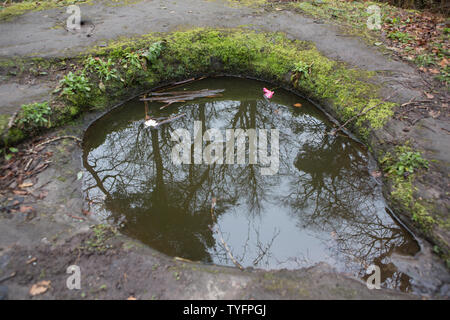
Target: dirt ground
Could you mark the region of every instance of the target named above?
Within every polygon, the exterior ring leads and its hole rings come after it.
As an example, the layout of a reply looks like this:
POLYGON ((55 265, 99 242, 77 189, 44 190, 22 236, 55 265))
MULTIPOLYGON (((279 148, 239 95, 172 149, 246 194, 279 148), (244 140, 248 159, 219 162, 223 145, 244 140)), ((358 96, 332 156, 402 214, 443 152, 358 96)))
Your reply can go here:
MULTIPOLYGON (((339 274, 324 263, 304 270, 268 272, 211 266, 170 258, 120 234, 109 228, 98 230, 96 218, 83 214, 82 179, 77 179, 77 173, 81 171, 81 148, 74 139, 64 139, 47 145, 41 152, 52 152, 45 170, 23 182, 32 184, 25 194, 2 192, 0 218, 0 298, 20 299, 125 299, 132 297, 139 299, 408 299, 419 299, 421 295, 405 294, 389 290, 368 290, 364 283, 345 274, 339 274), (67 267, 73 264, 81 266, 82 290, 68 290, 66 286, 67 267), (30 292, 32 285, 42 281, 51 281, 45 293, 31 297, 30 292)), ((137 36, 151 32, 164 32, 208 26, 215 27, 235 27, 245 25, 255 30, 281 31, 296 39, 313 41, 321 52, 330 57, 366 70, 381 71, 376 80, 384 85, 383 96, 387 97, 396 92, 395 101, 405 103, 416 97, 424 100, 424 92, 431 85, 412 66, 386 55, 357 38, 344 36, 337 27, 288 11, 275 12, 243 7, 230 7, 226 1, 187 0, 183 1, 144 1, 138 3, 115 6, 99 1, 89 5, 81 5, 82 17, 86 21, 80 33, 68 33, 64 28, 66 17, 65 8, 26 13, 7 22, 0 22, 0 57, 7 58, 24 56, 59 57, 72 57, 95 45, 101 46, 118 37, 137 36)), ((448 113, 445 109, 435 117, 405 108, 399 111, 380 136, 393 140, 403 137, 411 137, 417 145, 439 162, 433 165, 433 174, 422 179, 422 195, 439 202, 443 209, 448 208, 448 164, 450 146, 448 113)), ((422 250, 416 257, 397 261, 401 271, 420 279, 424 298, 448 298, 450 290, 450 274, 426 241, 420 239, 422 250)), ((47 98, 59 79, 57 74, 33 79, 0 77, 0 113, 10 115, 19 109, 22 104, 47 98)), ((83 131, 98 114, 87 114, 74 123, 49 134, 53 136, 68 135, 82 138, 83 131)), ((430 110, 434 110, 433 101, 429 101, 430 110)), ((24 143, 20 149, 31 147, 24 143)))

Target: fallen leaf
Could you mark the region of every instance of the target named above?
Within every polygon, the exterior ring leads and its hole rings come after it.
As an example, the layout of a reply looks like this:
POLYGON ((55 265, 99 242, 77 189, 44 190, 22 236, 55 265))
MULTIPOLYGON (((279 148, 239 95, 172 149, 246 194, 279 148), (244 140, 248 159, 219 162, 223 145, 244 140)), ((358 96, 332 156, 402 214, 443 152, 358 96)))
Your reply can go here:
POLYGON ((43 199, 48 195, 48 191, 44 191, 40 192, 40 193, 38 197, 41 201, 43 199))
POLYGON ((430 68, 429 71, 430 73, 435 74, 439 74, 440 73, 439 70, 430 68))
POLYGON ((373 171, 370 173, 372 177, 377 178, 381 176, 381 172, 379 171, 373 171))
POLYGON ((30 212, 34 210, 34 208, 30 206, 26 206, 22 205, 19 209, 21 213, 26 213, 30 212))
POLYGON ((45 293, 49 288, 50 286, 51 281, 40 281, 32 286, 29 292, 31 296, 34 296, 45 293))
POLYGON ((68 214, 67 215, 72 218, 77 220, 84 221, 85 219, 85 218, 74 215, 68 214))
POLYGON ((296 107, 300 107, 303 105, 300 103, 296 103, 292 106, 296 107))
POLYGON ((34 211, 31 211, 27 212, 26 220, 28 221, 31 220, 36 217, 36 212, 34 211))
POLYGON ((26 261, 26 264, 29 264, 34 262, 38 260, 36 259, 38 258, 34 257, 26 261))
POLYGON ((27 188, 33 186, 33 183, 22 183, 24 184, 20 184, 19 187, 20 188, 27 188))
POLYGON ((449 63, 449 62, 445 57, 443 60, 442 59, 440 63, 439 63, 441 67, 445 68, 449 63))
POLYGON ((175 257, 174 259, 178 261, 187 262, 193 262, 191 260, 179 257, 175 257))
POLYGON ((432 99, 435 97, 433 95, 425 92, 424 93, 428 99, 432 99))
POLYGON ((432 118, 438 118, 440 114, 440 111, 437 111, 431 110, 430 109, 429 114, 432 118))

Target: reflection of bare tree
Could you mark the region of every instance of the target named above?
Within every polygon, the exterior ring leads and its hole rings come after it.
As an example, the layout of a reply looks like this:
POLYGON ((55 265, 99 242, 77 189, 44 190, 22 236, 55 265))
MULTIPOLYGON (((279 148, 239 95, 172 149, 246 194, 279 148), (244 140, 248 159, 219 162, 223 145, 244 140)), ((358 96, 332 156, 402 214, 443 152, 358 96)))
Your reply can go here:
POLYGON ((253 261, 253 265, 257 266, 264 258, 267 259, 271 257, 271 255, 270 250, 275 240, 280 233, 280 230, 276 229, 275 229, 273 234, 272 239, 265 244, 260 240, 260 234, 258 230, 255 230, 257 240, 256 242, 256 246, 258 250, 258 253, 256 257, 253 261))
MULTIPOLYGON (((305 262, 300 256, 279 258, 274 250, 282 230, 274 229, 272 238, 263 238, 254 220, 264 214, 268 205, 288 211, 300 230, 308 230, 322 237, 330 254, 338 261, 362 276, 366 265, 376 263, 383 269, 385 284, 408 287, 408 279, 394 269, 388 258, 394 250, 407 254, 415 250, 408 235, 384 213, 382 200, 366 171, 367 157, 351 140, 344 137, 326 135, 326 126, 322 120, 305 112, 292 112, 274 103, 270 106, 263 100, 248 100, 241 101, 217 100, 213 102, 186 105, 177 109, 187 116, 153 130, 143 127, 142 110, 133 115, 124 109, 108 115, 88 130, 83 160, 84 166, 90 174, 86 189, 87 195, 92 204, 114 223, 122 227, 123 231, 168 254, 196 260, 229 264, 227 253, 209 227, 215 223, 210 216, 211 198, 217 197, 216 217, 220 217, 238 207, 244 209, 240 214, 246 215, 248 226, 247 240, 233 248, 233 254, 240 262, 269 267, 280 261, 294 267, 305 262), (280 140, 280 168, 277 176, 262 176, 259 165, 173 165, 171 158, 172 143, 170 133, 178 128, 192 129, 194 120, 201 121, 203 130, 210 128, 231 129, 278 128, 280 140), (274 108, 281 109, 281 113, 274 113, 274 108)), ((153 117, 167 116, 168 111, 149 110, 153 117)))
MULTIPOLYGON (((86 146, 90 150, 84 154, 83 160, 85 167, 91 174, 92 184, 87 189, 89 199, 95 203, 103 203, 106 210, 112 214, 109 218, 116 223, 124 223, 124 232, 129 232, 158 249, 170 254, 186 256, 186 252, 197 252, 187 257, 196 260, 212 261, 207 250, 216 244, 208 226, 212 222, 209 216, 204 214, 208 209, 211 197, 218 195, 221 204, 217 211, 218 216, 240 199, 245 198, 251 209, 249 213, 259 211, 268 189, 257 165, 241 166, 215 165, 196 165, 179 167, 172 164, 170 133, 178 127, 191 128, 194 118, 202 121, 204 131, 214 121, 220 120, 225 112, 230 118, 229 122, 239 122, 242 129, 255 128, 257 119, 261 117, 254 101, 236 106, 231 114, 228 104, 218 102, 205 105, 190 106, 185 109, 191 116, 163 126, 157 130, 145 129, 141 121, 131 122, 119 130, 105 133, 105 142, 86 146), (181 232, 176 226, 182 221, 186 232, 181 232), (189 234, 190 229, 203 231, 189 234)), ((227 127, 226 122, 222 122, 222 127, 227 127)))
POLYGON ((341 137, 336 137, 316 132, 316 139, 303 145, 294 163, 297 170, 291 180, 292 192, 282 198, 283 203, 292 208, 292 215, 297 217, 300 227, 315 228, 330 235, 330 239, 326 240, 330 250, 334 255, 335 260, 342 261, 346 266, 346 270, 352 269, 362 277, 370 264, 376 264, 382 269, 385 283, 391 285, 409 287, 409 279, 404 275, 399 276, 389 259, 394 250, 404 254, 414 254, 418 249, 411 237, 402 229, 385 213, 383 215, 384 204, 380 196, 380 192, 373 192, 377 187, 376 183, 370 181, 367 171, 367 158, 356 148, 352 148, 349 141, 341 137))

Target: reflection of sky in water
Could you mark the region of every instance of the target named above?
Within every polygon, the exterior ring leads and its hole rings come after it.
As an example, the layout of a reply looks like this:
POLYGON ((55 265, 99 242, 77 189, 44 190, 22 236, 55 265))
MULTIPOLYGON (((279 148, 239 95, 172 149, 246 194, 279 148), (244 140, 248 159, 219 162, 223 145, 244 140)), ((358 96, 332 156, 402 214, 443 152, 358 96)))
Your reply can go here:
POLYGON ((397 272, 390 260, 391 253, 414 254, 418 248, 412 239, 386 212, 380 188, 368 173, 368 158, 361 146, 344 136, 328 136, 329 124, 322 114, 305 100, 301 109, 288 107, 302 99, 278 89, 271 105, 262 100, 259 91, 263 84, 258 82, 225 78, 198 82, 187 86, 191 90, 205 88, 226 88, 224 96, 216 101, 206 100, 158 111, 156 104, 149 107, 153 116, 167 116, 174 112, 183 112, 187 115, 154 131, 143 127, 143 103, 135 100, 107 115, 90 127, 86 135, 84 160, 87 171, 86 192, 94 211, 111 222, 121 226, 123 232, 167 254, 221 264, 233 265, 217 234, 212 232, 208 226, 213 224, 210 212, 212 198, 217 196, 217 224, 237 260, 243 265, 264 268, 297 268, 325 261, 342 271, 349 272, 362 277, 367 266, 373 263, 381 266, 384 284, 406 290, 410 287, 408 276, 397 272), (189 165, 177 166, 172 164, 170 132, 178 128, 185 128, 193 132, 193 121, 203 121, 203 129, 220 128, 225 138, 225 129, 236 128, 278 129, 280 134, 280 172, 273 176, 261 176, 259 165, 189 165))

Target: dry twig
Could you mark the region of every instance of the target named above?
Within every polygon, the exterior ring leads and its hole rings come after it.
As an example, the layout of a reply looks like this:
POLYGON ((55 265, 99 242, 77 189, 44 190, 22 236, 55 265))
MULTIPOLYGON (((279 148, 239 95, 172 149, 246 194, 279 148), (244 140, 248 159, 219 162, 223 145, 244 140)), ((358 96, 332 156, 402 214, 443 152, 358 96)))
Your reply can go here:
MULTIPOLYGON (((361 116, 366 114, 370 111, 374 109, 385 102, 386 101, 383 101, 369 108, 365 108, 360 112, 346 121, 340 126, 336 129, 334 129, 328 134, 332 135, 336 135, 336 133, 344 128, 348 123, 361 116)), ((392 97, 391 96, 386 99, 387 100, 388 100, 392 97)))
POLYGON ((30 150, 30 152, 34 152, 35 149, 39 147, 50 143, 56 141, 63 139, 71 139, 75 140, 79 143, 83 142, 82 141, 80 138, 73 136, 60 136, 58 137, 54 137, 49 139, 34 146, 30 150))
POLYGON ((193 100, 197 98, 214 97, 219 97, 220 93, 224 91, 224 89, 217 89, 213 90, 205 89, 195 91, 177 91, 171 92, 153 93, 149 93, 150 97, 144 97, 139 100, 144 101, 149 101, 167 103, 159 109, 163 109, 170 105, 174 103, 181 102, 189 101, 193 100))

